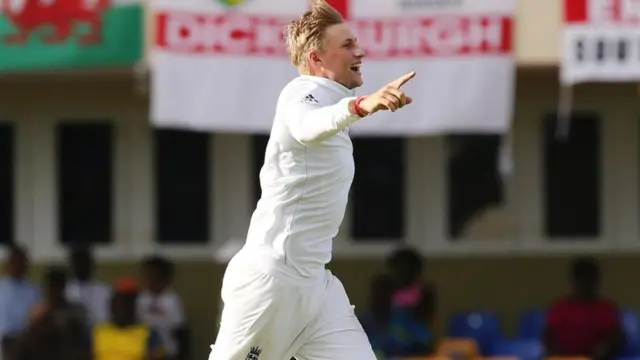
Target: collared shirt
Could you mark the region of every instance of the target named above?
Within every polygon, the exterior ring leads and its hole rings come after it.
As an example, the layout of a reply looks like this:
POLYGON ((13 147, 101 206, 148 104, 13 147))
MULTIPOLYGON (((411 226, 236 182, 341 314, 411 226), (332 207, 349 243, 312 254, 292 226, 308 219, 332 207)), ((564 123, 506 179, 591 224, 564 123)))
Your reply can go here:
POLYGON ((93 280, 86 282, 82 282, 74 280, 67 284, 65 291, 66 293, 67 300, 79 303, 87 309, 90 324, 95 324, 107 321, 109 316, 111 293, 111 288, 105 284, 98 281, 93 280))
POLYGON ((167 351, 168 355, 173 356, 177 355, 179 350, 177 340, 174 335, 174 331, 185 325, 185 317, 181 301, 177 293, 171 290, 167 290, 160 294, 153 294, 148 291, 143 291, 137 299, 137 309, 139 317, 142 322, 155 330, 158 334, 167 351))
POLYGON ((272 261, 268 264, 294 278, 305 279, 324 275, 324 266, 331 260, 332 241, 337 234, 345 213, 349 192, 354 175, 353 147, 348 132, 349 126, 361 118, 349 112, 349 102, 355 99, 353 91, 336 82, 325 78, 310 76, 300 76, 289 83, 280 94, 269 141, 265 152, 265 161, 260 173, 262 195, 252 216, 245 247, 255 253, 256 261, 272 261))
POLYGON ((0 338, 23 331, 28 326, 29 322, 30 310, 40 302, 40 293, 39 288, 29 282, 25 279, 17 279, 5 277, 0 280, 0 338))

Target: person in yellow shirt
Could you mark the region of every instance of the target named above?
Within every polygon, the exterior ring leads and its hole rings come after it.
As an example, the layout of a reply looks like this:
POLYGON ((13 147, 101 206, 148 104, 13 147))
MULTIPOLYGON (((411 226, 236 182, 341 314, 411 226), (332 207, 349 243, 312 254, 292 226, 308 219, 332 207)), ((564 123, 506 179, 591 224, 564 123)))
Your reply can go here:
POLYGON ((136 305, 139 288, 135 279, 128 277, 118 279, 115 285, 111 303, 110 321, 99 324, 94 328, 92 337, 94 360, 165 360, 166 352, 158 334, 152 329, 138 321, 136 311, 136 305))

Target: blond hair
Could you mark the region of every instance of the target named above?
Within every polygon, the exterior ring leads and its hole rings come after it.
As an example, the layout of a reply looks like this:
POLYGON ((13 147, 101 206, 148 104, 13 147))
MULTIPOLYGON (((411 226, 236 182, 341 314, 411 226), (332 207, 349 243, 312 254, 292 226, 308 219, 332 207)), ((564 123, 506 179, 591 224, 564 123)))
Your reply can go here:
POLYGON ((292 21, 287 25, 285 33, 286 43, 287 48, 292 64, 298 68, 304 73, 308 72, 307 62, 305 58, 310 50, 324 51, 325 30, 334 25, 343 23, 344 21, 340 13, 324 0, 311 0, 311 10, 304 13, 299 20, 292 21))

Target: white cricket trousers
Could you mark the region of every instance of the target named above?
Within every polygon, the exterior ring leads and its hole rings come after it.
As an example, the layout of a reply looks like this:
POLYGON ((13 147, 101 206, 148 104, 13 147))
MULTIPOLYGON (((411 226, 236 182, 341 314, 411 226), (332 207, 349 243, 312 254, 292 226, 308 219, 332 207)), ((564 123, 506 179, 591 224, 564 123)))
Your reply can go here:
POLYGON ((208 360, 289 360, 293 357, 299 360, 377 360, 364 331, 356 316, 341 282, 326 269, 324 276, 312 281, 296 281, 276 272, 258 270, 252 263, 256 258, 242 255, 243 250, 230 261, 224 276, 222 288, 222 299, 224 304, 219 333, 208 360))

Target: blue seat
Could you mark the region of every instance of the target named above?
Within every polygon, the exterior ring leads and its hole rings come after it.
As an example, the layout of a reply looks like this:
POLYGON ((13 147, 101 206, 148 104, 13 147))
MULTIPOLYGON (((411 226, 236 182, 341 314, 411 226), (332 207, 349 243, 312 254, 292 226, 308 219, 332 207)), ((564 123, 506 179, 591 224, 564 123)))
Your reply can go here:
POLYGON ((620 322, 625 339, 625 346, 621 355, 626 358, 640 356, 640 316, 636 311, 625 309, 620 311, 620 322))
POLYGON ((475 339, 482 353, 486 354, 493 342, 502 338, 501 327, 499 318, 495 313, 489 312, 461 312, 454 314, 450 321, 447 335, 451 337, 466 338, 471 338, 475 339))
POLYGON ((516 357, 521 360, 539 360, 543 358, 544 354, 544 347, 540 340, 532 339, 504 339, 495 341, 492 344, 489 353, 490 356, 511 356, 516 357))
POLYGON ((540 340, 545 326, 546 318, 546 311, 542 310, 530 310, 525 312, 520 316, 519 323, 518 338, 523 339, 533 339, 540 340))

